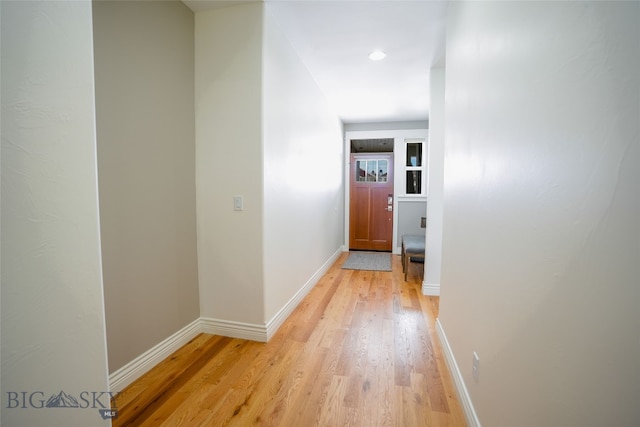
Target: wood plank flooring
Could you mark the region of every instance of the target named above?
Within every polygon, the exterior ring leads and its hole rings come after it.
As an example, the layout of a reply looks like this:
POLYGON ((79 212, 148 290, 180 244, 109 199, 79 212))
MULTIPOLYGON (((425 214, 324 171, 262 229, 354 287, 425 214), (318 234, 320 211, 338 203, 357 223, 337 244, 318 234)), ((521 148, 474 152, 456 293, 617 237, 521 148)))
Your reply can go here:
POLYGON ((421 264, 411 263, 408 282, 404 282, 399 256, 392 256, 393 272, 380 272, 345 270, 340 268, 346 257, 345 252, 306 297, 268 344, 205 334, 199 335, 121 392, 114 403, 119 412, 113 426, 364 426, 466 426, 465 420, 436 336, 435 321, 438 311, 438 298, 421 295, 421 264))

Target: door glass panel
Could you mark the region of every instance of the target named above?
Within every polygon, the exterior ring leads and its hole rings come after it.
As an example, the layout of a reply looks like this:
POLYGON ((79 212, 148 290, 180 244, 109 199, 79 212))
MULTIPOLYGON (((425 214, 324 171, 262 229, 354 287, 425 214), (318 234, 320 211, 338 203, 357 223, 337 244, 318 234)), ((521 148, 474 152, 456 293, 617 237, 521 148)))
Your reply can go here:
POLYGON ((377 160, 368 160, 367 163, 367 181, 370 182, 377 182, 377 160))
POLYGON ((406 166, 418 167, 422 166, 422 143, 420 142, 418 143, 407 143, 407 149, 406 166))
POLYGON ((388 161, 386 160, 379 160, 378 163, 378 182, 387 182, 388 180, 388 161))
POLYGON ((422 171, 406 171, 406 194, 421 194, 421 185, 422 171))
POLYGON ((355 178, 357 182, 388 182, 389 162, 387 159, 369 159, 365 160, 356 160, 356 176, 355 178))
POLYGON ((357 160, 356 163, 356 181, 361 182, 367 181, 366 180, 366 178, 367 162, 363 160, 357 160))

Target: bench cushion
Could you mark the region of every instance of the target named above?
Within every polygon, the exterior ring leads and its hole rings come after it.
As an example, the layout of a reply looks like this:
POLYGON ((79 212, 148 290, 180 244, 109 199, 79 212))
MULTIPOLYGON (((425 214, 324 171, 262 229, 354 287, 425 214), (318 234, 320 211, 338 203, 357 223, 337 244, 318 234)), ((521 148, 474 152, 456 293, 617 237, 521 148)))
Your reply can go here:
POLYGON ((402 238, 403 247, 406 254, 418 254, 423 255, 425 251, 425 236, 415 235, 403 235, 402 238))

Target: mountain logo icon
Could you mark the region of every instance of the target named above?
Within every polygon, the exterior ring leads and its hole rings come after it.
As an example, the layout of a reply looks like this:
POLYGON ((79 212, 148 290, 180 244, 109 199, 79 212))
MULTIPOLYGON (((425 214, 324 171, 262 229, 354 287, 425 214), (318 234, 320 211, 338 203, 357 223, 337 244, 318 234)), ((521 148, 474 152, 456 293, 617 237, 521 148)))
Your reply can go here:
POLYGON ((79 404, 76 398, 71 395, 67 394, 63 391, 61 391, 56 395, 52 395, 47 401, 46 405, 44 405, 48 408, 78 408, 79 404))

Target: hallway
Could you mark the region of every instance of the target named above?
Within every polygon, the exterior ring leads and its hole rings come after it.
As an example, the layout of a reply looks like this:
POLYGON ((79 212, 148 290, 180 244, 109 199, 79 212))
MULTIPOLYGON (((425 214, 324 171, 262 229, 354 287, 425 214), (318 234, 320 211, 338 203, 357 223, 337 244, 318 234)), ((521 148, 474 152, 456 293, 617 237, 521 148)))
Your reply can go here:
POLYGON ((123 391, 115 403, 119 413, 113 426, 228 425, 303 426, 462 426, 466 424, 435 333, 435 320, 438 313, 438 298, 421 295, 418 264, 412 264, 408 282, 404 282, 399 256, 392 256, 392 272, 344 270, 340 268, 348 253, 344 253, 306 297, 269 343, 265 343, 201 334, 123 391))

